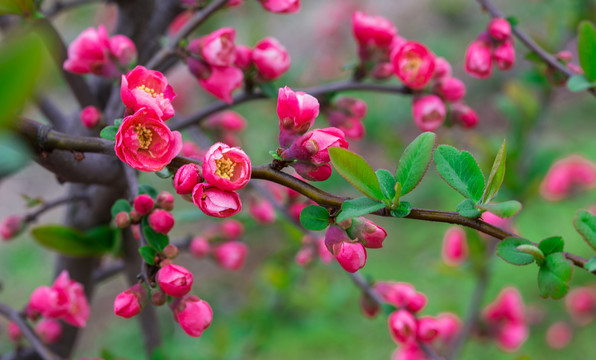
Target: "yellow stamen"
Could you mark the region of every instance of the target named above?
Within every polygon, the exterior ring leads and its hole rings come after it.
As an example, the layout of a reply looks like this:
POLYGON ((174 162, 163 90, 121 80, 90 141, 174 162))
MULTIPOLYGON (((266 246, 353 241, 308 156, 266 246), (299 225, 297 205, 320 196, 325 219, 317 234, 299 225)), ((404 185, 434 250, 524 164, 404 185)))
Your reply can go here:
POLYGON ((137 137, 139 142, 139 149, 142 149, 147 150, 151 144, 152 138, 152 131, 149 129, 140 124, 137 124, 135 128, 135 132, 137 133, 137 137))
POLYGON ((163 97, 163 93, 158 93, 152 88, 148 87, 144 85, 141 85, 136 88, 144 91, 149 94, 153 97, 155 98, 155 97, 159 96, 163 97))
POLYGON ((215 174, 221 178, 225 178, 229 180, 231 179, 234 173, 234 163, 229 159, 222 157, 222 158, 215 160, 215 161, 217 168, 215 174))

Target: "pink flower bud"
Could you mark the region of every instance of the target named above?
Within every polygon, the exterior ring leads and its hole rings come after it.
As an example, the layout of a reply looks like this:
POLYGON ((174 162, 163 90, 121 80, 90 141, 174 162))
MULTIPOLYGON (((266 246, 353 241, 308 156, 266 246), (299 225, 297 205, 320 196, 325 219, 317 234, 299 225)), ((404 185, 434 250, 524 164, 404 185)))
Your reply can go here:
POLYGON ((238 113, 230 110, 226 110, 215 114, 207 118, 204 124, 206 128, 226 131, 239 132, 244 130, 247 126, 247 122, 245 118, 238 113))
POLYGON ((365 316, 369 318, 373 318, 377 316, 380 312, 381 309, 379 304, 375 301, 369 296, 367 294, 363 293, 360 298, 359 305, 360 303, 360 308, 362 312, 365 316))
POLYGON ((85 29, 68 47, 68 57, 64 63, 63 68, 70 72, 78 74, 87 74, 91 73, 102 76, 109 77, 115 77, 119 75, 119 71, 110 57, 110 44, 109 37, 105 28, 103 25, 99 25, 98 29, 91 28, 85 29))
POLYGON ((194 143, 191 141, 184 141, 183 144, 180 154, 180 155, 191 158, 197 160, 202 160, 204 156, 205 152, 201 149, 194 143))
POLYGON ((392 338, 396 343, 400 344, 404 344, 409 343, 415 341, 417 334, 417 324, 416 320, 413 315, 409 312, 404 310, 398 310, 390 314, 388 318, 388 324, 389 332, 392 338))
POLYGON ((203 176, 206 182, 223 190, 231 191, 241 189, 247 184, 250 179, 251 173, 251 161, 244 151, 236 147, 231 147, 222 143, 215 143, 206 153, 203 165, 203 176))
POLYGON ((213 316, 212 310, 207 302, 193 295, 188 295, 180 299, 175 300, 172 304, 174 318, 188 335, 194 337, 199 337, 211 324, 213 316))
POLYGON ((398 32, 392 22, 381 16, 372 16, 360 11, 355 11, 352 16, 352 28, 354 36, 358 42, 361 47, 373 46, 387 49, 398 32))
POLYGON ((137 50, 135 45, 133 41, 129 38, 123 35, 118 34, 113 36, 110 40, 109 45, 110 51, 113 56, 121 66, 128 66, 136 59, 137 55, 137 50))
POLYGON ((166 294, 175 297, 180 297, 189 293, 191 289, 193 281, 193 275, 185 268, 178 265, 171 264, 163 267, 159 270, 156 276, 160 289, 166 294))
POLYGON ((560 200, 566 197, 574 190, 584 188, 592 188, 596 186, 596 164, 579 155, 571 155, 556 162, 552 165, 542 182, 540 190, 541 195, 546 199, 550 201, 555 201, 560 200))
POLYGON ((152 289, 151 298, 151 303, 156 306, 160 306, 164 305, 167 301, 168 298, 166 294, 158 288, 153 290, 152 289))
POLYGON ((87 106, 81 111, 80 116, 81 123, 87 128, 93 128, 98 125, 101 120, 102 115, 100 110, 93 106, 87 106))
POLYGON ((276 221, 276 214, 275 209, 272 204, 268 201, 264 199, 253 199, 249 203, 249 211, 251 215, 258 223, 263 224, 270 224, 276 221))
POLYGON ((488 26, 488 32, 495 40, 500 41, 504 41, 510 38, 512 29, 510 23, 504 18, 493 18, 490 22, 488 26))
POLYGON ((206 62, 213 66, 229 66, 233 65, 236 57, 235 38, 235 29, 227 27, 217 30, 207 35, 192 41, 188 47, 189 51, 194 54, 201 55, 206 62))
POLYGON ((121 229, 129 227, 131 224, 131 218, 129 213, 125 212, 120 212, 116 214, 115 220, 116 226, 121 229))
POLYGON ((461 100, 465 96, 466 90, 465 84, 460 80, 456 78, 452 77, 444 77, 437 81, 434 87, 434 92, 438 95, 442 97, 446 101, 451 102, 455 102, 461 100))
POLYGON ((565 302, 566 308, 573 321, 579 325, 585 325, 589 323, 593 320, 596 313, 596 289, 592 287, 579 287, 569 291, 569 292, 565 298, 565 302))
POLYGON ((209 254, 210 250, 211 250, 209 241, 205 238, 200 236, 195 236, 191 241, 189 249, 192 255, 199 259, 209 254))
POLYGON ((316 98, 303 92, 295 92, 287 86, 278 90, 277 113, 280 120, 279 124, 280 132, 280 144, 285 147, 290 146, 293 140, 307 131, 313 124, 316 118, 319 114, 319 103, 316 98))
POLYGON ((190 194, 194 188, 198 183, 202 181, 201 172, 201 168, 198 164, 189 163, 191 164, 186 164, 180 167, 177 171, 174 178, 174 186, 177 194, 190 194))
POLYGON ((334 225, 330 225, 327 229, 325 236, 325 245, 329 252, 335 256, 338 256, 341 250, 342 244, 350 241, 349 237, 343 229, 334 225))
POLYGON ((347 149, 349 144, 345 139, 344 133, 340 130, 336 128, 330 127, 331 128, 317 129, 308 132, 296 139, 289 149, 283 153, 284 159, 296 159, 304 161, 309 161, 316 165, 326 164, 330 162, 328 151, 328 148, 335 146, 347 149))
POLYGON ((546 342, 548 346, 554 349, 563 349, 571 342, 573 334, 572 329, 568 324, 562 321, 560 321, 551 325, 548 329, 546 333, 546 342))
POLYGON ((482 316, 490 328, 491 333, 495 335, 497 343, 504 351, 516 351, 523 343, 528 335, 528 330, 525 315, 525 307, 519 291, 512 287, 507 287, 501 291, 495 301, 487 306, 484 310, 482 316))
POLYGON ((0 224, 0 235, 5 242, 13 238, 17 235, 23 230, 24 227, 23 218, 17 215, 12 215, 2 220, 0 224))
POLYGON ((245 259, 248 252, 248 248, 245 243, 238 241, 228 241, 216 247, 215 248, 213 253, 216 260, 219 265, 223 268, 228 270, 235 271, 241 269, 244 264, 245 259))
POLYGON ((490 77, 492 72, 492 45, 486 37, 481 35, 480 37, 469 45, 466 52, 465 61, 465 71, 470 75, 477 78, 482 79, 490 77))
POLYGON ((138 225, 132 225, 130 229, 131 229, 132 234, 135 239, 135 240, 139 241, 140 239, 140 226, 138 225))
POLYGON ((239 196, 236 192, 222 190, 207 183, 201 183, 196 185, 192 194, 194 204, 198 206, 205 214, 215 217, 227 217, 232 216, 241 211, 242 205, 239 196))
POLYGON ((114 313, 119 316, 126 318, 130 318, 135 316, 140 313, 147 299, 147 292, 143 286, 139 284, 136 284, 131 287, 118 295, 115 299, 114 304, 114 313))
POLYGON ((162 252, 168 259, 172 259, 176 258, 179 254, 179 250, 178 247, 172 244, 168 244, 164 249, 162 252))
POLYGON ((451 109, 451 117, 453 122, 460 124, 465 128, 472 128, 476 126, 478 122, 478 116, 474 110, 468 106, 462 103, 453 103, 451 109))
POLYGON ((321 262, 324 264, 329 264, 333 261, 334 257, 333 255, 328 249, 325 243, 325 239, 324 237, 320 237, 315 239, 315 244, 317 249, 317 253, 321 262))
POLYGON ((337 260, 344 270, 348 272, 353 273, 364 267, 366 263, 367 258, 367 254, 366 250, 362 244, 358 243, 342 242, 339 251, 336 256, 337 260))
POLYGON ((467 260, 468 254, 468 248, 466 235, 464 230, 460 227, 456 226, 451 226, 446 232, 443 239, 442 254, 442 258, 445 263, 450 266, 459 266, 467 260))
MULTIPOLYGON (((193 12, 189 10, 187 10, 182 12, 174 18, 174 19, 169 25, 167 30, 168 34, 170 37, 177 33, 192 17, 193 16, 193 12)), ((196 1, 192 0, 190 0, 194 2, 194 4, 188 6, 196 6, 196 1)))
POLYGON ((343 131, 347 138, 358 139, 362 138, 365 133, 365 129, 361 121, 366 116, 367 110, 367 106, 365 102, 356 98, 346 97, 342 97, 333 104, 326 113, 330 125, 338 128, 343 131))
POLYGON ((157 199, 157 206, 162 209, 169 211, 170 211, 174 208, 174 204, 175 200, 172 194, 166 191, 163 191, 158 194, 157 199))
POLYGON ((421 342, 430 343, 438 337, 439 333, 439 328, 440 330, 439 324, 436 318, 429 316, 420 316, 417 321, 417 337, 421 342))
POLYGON ((309 264, 313 261, 315 256, 315 252, 312 246, 306 245, 308 246, 303 246, 297 253, 295 256, 294 260, 297 265, 303 267, 307 266, 309 264))
POLYGON ((271 81, 283 75, 290 67, 291 63, 291 59, 285 47, 276 39, 271 37, 267 37, 256 44, 252 52, 252 59, 258 72, 258 75, 265 81, 271 81))
POLYGON ((426 304, 427 300, 425 295, 415 290, 414 286, 408 283, 398 282, 378 282, 374 284, 374 288, 383 298, 386 302, 399 308, 405 308, 409 311, 415 313, 423 309, 426 304))
POLYGON ((370 248, 382 248, 383 241, 386 239, 387 233, 383 228, 377 225, 373 222, 369 220, 362 217, 357 218, 353 218, 353 223, 351 227, 348 231, 352 238, 358 239, 365 247, 370 248))
POLYGON ((498 68, 503 71, 509 70, 514 65, 515 61, 515 49, 513 45, 513 40, 508 40, 496 46, 493 53, 493 57, 495 61, 498 68))
POLYGON ((271 12, 276 13, 286 13, 286 14, 299 12, 300 8, 300 0, 259 0, 264 9, 271 12))
POLYGON ((451 77, 452 75, 452 68, 449 62, 444 58, 440 57, 436 57, 435 60, 435 71, 434 75, 435 79, 440 79, 446 77, 451 77))
POLYGON ((316 165, 308 163, 298 162, 292 164, 297 173, 307 180, 314 181, 325 181, 330 177, 332 173, 332 167, 328 164, 316 165))
POLYGON ((220 229, 223 235, 229 240, 233 240, 237 239, 243 235, 244 231, 244 226, 240 221, 232 219, 227 219, 222 221, 220 225, 220 229))
POLYGON ((394 351, 392 355, 391 360, 428 360, 426 353, 421 349, 417 342, 409 342, 411 343, 402 344, 394 351))
POLYGON ((307 203, 298 202, 290 205, 288 210, 293 219, 297 221, 299 221, 300 214, 303 209, 309 204, 307 203))
POLYGON ((436 320, 438 325, 439 337, 444 343, 450 343, 454 339, 455 339, 460 330, 461 326, 461 320, 455 314, 449 313, 442 313, 436 316, 436 320))
POLYGON ((159 209, 155 209, 149 216, 148 221, 149 225, 154 231, 159 233, 166 234, 172 229, 175 223, 174 218, 170 212, 165 210, 159 209))
POLYGON ((437 95, 425 95, 420 97, 413 98, 412 113, 416 126, 423 131, 434 131, 441 126, 445 119, 447 111, 444 103, 437 95))
POLYGON ((175 112, 171 102, 176 96, 166 77, 161 72, 147 69, 141 65, 137 66, 125 76, 122 76, 121 91, 122 100, 126 106, 135 112, 143 107, 152 110, 160 119, 165 121, 173 116, 175 112))
POLYGON ((9 337, 14 344, 19 343, 21 340, 23 335, 21 330, 16 323, 15 323, 11 321, 8 324, 8 333, 9 337))
POLYGON ((393 64, 395 73, 398 77, 405 85, 414 89, 420 89, 425 87, 433 77, 435 68, 435 61, 434 56, 423 44, 416 42, 406 42, 393 56, 391 60, 393 64))
MULTIPOLYGON (((226 67, 209 67, 209 72, 202 77, 198 77, 199 84, 208 92, 217 98, 229 104, 233 103, 232 95, 233 91, 242 87, 244 76, 242 70, 232 66, 226 67)), ((191 60, 187 63, 191 66, 191 60)), ((198 75, 191 70, 196 77, 198 75)))
POLYGON ((561 61, 565 63, 566 63, 570 62, 573 58, 573 54, 570 51, 564 50, 556 54, 556 58, 561 61))
MULTIPOLYGON (((130 213, 130 218, 132 223, 136 224, 140 222, 142 218, 142 214, 141 216, 136 210, 132 209, 130 213)), ((134 234, 134 231, 133 232, 134 234)))
POLYGON ((522 323, 513 323, 505 322, 502 326, 498 331, 496 337, 497 344, 503 351, 510 352, 514 352, 518 351, 521 346, 525 341, 529 334, 528 328, 526 324, 522 323))
POLYGON ((235 66, 245 71, 251 67, 252 63, 252 50, 249 46, 243 45, 236 45, 236 59, 234 63, 235 66))
POLYGON ((147 194, 141 194, 134 199, 133 204, 134 209, 141 215, 143 216, 148 214, 153 209, 154 205, 154 201, 152 197, 147 194))

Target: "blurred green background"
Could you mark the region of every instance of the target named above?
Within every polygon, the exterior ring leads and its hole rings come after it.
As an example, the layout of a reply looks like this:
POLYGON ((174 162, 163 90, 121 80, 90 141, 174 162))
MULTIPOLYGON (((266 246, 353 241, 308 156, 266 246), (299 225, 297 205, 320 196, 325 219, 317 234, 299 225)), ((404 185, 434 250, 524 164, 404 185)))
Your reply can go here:
MULTIPOLYGON (((198 33, 202 35, 224 25, 237 28, 237 43, 253 46, 260 38, 273 34, 286 46, 293 60, 292 69, 274 85, 301 88, 350 77, 350 72, 341 68, 355 62, 356 45, 351 36, 350 15, 356 8, 391 19, 405 38, 425 42, 433 52, 451 62, 456 76, 464 80, 468 90, 466 101, 480 114, 479 126, 473 131, 443 127, 437 131, 439 141, 473 152, 486 174, 501 141, 507 138, 509 155, 506 182, 497 199, 517 199, 523 203, 523 211, 514 218, 514 225, 521 235, 534 241, 553 235, 563 235, 568 251, 590 258, 594 253, 573 229, 572 220, 576 211, 596 204, 596 191, 584 191, 557 203, 547 202, 538 195, 538 184, 554 160, 577 152, 596 162, 594 107, 596 99, 588 95, 550 87, 543 76, 544 68, 523 60, 528 51, 516 42, 517 64, 511 72, 495 71, 491 79, 479 81, 462 72, 465 47, 485 28, 488 17, 473 0, 303 1, 301 13, 293 15, 278 15, 266 12, 253 0, 246 0, 244 6, 216 13, 198 33)), ((284 220, 267 227, 257 225, 245 214, 241 214, 250 251, 244 270, 233 274, 222 270, 209 260, 197 260, 186 254, 176 261, 195 273, 194 293, 210 303, 214 311, 213 325, 198 339, 186 336, 174 321, 168 307, 157 308, 164 341, 162 350, 171 359, 387 359, 396 347, 388 334, 385 314, 371 321, 360 314, 358 303, 360 293, 337 263, 299 268, 292 258, 300 246, 300 232, 284 220)), ((442 264, 440 256, 441 239, 448 225, 398 219, 374 218, 389 234, 383 249, 369 251, 367 266, 360 272, 373 279, 411 282, 429 298, 424 314, 432 315, 449 310, 464 318, 476 278, 469 265, 451 269, 442 264)), ((569 346, 561 351, 548 348, 543 337, 550 323, 569 320, 562 301, 539 299, 535 266, 515 267, 495 257, 490 264, 492 274, 484 303, 490 302, 505 285, 518 286, 527 304, 539 315, 524 346, 517 353, 504 354, 493 344, 472 339, 464 349, 462 359, 580 359, 595 351, 596 324, 577 329, 569 346)), ((364 122, 367 129, 366 139, 350 143, 350 149, 362 155, 376 168, 394 169, 403 148, 419 133, 410 116, 410 98, 396 95, 350 92, 366 101, 370 110, 364 122)), ((107 351, 116 357, 144 359, 140 330, 136 321, 116 317, 112 311, 113 298, 127 287, 122 277, 116 277, 98 286, 92 301, 92 316, 76 347, 75 357, 93 357, 107 351)), ((575 28, 580 19, 596 19, 594 1, 582 0, 518 1, 506 0, 495 2, 505 13, 516 17, 521 27, 549 51, 570 50, 575 53, 575 28)), ((37 246, 26 233, 12 242, 0 244, 0 301, 20 309, 36 287, 52 282, 53 254, 37 246)), ((20 194, 52 200, 65 191, 48 172, 33 164, 0 183, 1 217, 26 211, 20 194)), ((273 100, 265 100, 233 107, 247 118, 250 127, 242 135, 243 147, 256 165, 271 161, 268 151, 276 148, 278 121, 273 100)), ((417 207, 453 211, 462 198, 441 181, 432 167, 418 189, 405 199, 417 207)), ((88 26, 110 21, 114 14, 111 6, 89 4, 52 20, 68 42, 88 26)), ((167 74, 179 95, 188 101, 177 109, 177 114, 187 114, 214 100, 181 68, 167 74)), ((214 221, 196 215, 200 212, 177 196, 175 214, 179 220, 172 237, 198 234, 214 221)), ((55 68, 49 66, 38 89, 47 93, 66 113, 78 110, 55 68)), ((343 195, 355 195, 347 183, 337 175, 319 186, 343 195)), ((575 269, 571 287, 592 283, 595 279, 584 271, 575 269)), ((140 179, 164 190, 171 190, 170 183, 150 174, 140 179)), ((10 350, 4 320, 0 320, 0 354, 10 350)), ((38 223, 60 222, 62 210, 44 214, 38 223)), ((32 105, 25 110, 28 116, 43 122, 43 118, 32 105)), ((316 125, 329 126, 322 115, 316 125)))

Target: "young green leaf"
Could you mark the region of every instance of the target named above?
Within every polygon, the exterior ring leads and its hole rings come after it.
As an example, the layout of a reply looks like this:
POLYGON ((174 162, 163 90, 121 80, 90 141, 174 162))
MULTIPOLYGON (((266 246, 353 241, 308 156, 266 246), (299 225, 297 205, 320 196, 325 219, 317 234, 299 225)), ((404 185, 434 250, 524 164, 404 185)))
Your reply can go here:
POLYGON ((490 212, 499 217, 505 218, 514 216, 522 209, 522 205, 517 201, 511 200, 500 203, 480 205, 476 205, 476 207, 490 212))
POLYGON ((147 264, 151 265, 155 265, 155 256, 157 255, 157 251, 153 248, 150 246, 145 246, 147 245, 143 246, 140 246, 138 250, 140 254, 147 264))
POLYGON ((402 196, 413 190, 420 182, 428 169, 432 157, 432 152, 435 142, 436 135, 431 132, 425 132, 412 141, 405 149, 400 159, 395 173, 396 181, 402 184, 402 196))
POLYGON ((525 239, 519 238, 509 237, 500 242, 496 247, 497 251, 497 255, 507 262, 514 265, 526 265, 534 262, 534 256, 525 252, 518 250, 518 246, 523 245, 533 245, 530 241, 525 239))
POLYGON ((129 202, 127 200, 123 199, 119 199, 112 205, 111 210, 112 219, 113 218, 115 218, 118 213, 123 212, 127 212, 127 213, 131 211, 131 207, 129 202))
POLYGON ((547 256, 545 262, 540 268, 538 274, 538 283, 541 297, 546 298, 550 297, 554 299, 562 298, 568 292, 568 283, 572 276, 573 270, 573 264, 565 258, 564 254, 559 252, 547 256))
POLYGON ((162 251, 169 243, 169 239, 167 235, 155 232, 149 225, 148 222, 147 217, 143 217, 141 224, 143 233, 148 244, 154 248, 158 251, 162 251))
POLYGON ((586 242, 592 249, 596 250, 596 216, 585 210, 582 210, 577 212, 577 213, 573 220, 574 226, 577 231, 583 238, 586 242))
POLYGON ((590 21, 583 21, 579 23, 578 40, 578 53, 580 65, 584 71, 586 77, 591 81, 596 81, 596 62, 593 60, 596 59, 596 30, 590 21))
POLYGON ((374 200, 367 197, 361 197, 354 199, 348 200, 343 202, 340 214, 336 217, 336 222, 341 222, 351 217, 356 217, 364 215, 375 211, 384 208, 386 204, 374 200))
POLYGON ((117 128, 119 128, 121 125, 123 121, 123 118, 119 118, 114 120, 114 126, 117 128))
POLYGON ((312 204, 307 206, 301 211, 300 216, 300 222, 306 229, 311 230, 323 230, 328 226, 330 218, 328 210, 322 207, 317 205, 312 204))
POLYGON ((591 81, 584 75, 579 74, 569 77, 566 83, 568 90, 572 92, 580 92, 596 86, 596 81, 591 81))
POLYGON ((100 133, 100 137, 111 141, 115 141, 116 136, 118 129, 117 127, 113 126, 107 126, 103 128, 100 133))
POLYGON ((592 256, 585 264, 584 267, 587 271, 592 272, 596 271, 596 256, 592 256))
POLYGON ((155 200, 157 198, 158 194, 157 190, 153 187, 151 185, 145 184, 140 184, 138 187, 138 193, 139 195, 144 194, 146 194, 150 196, 155 200))
POLYGON ((380 185, 383 194, 386 200, 392 201, 396 195, 396 181, 392 174, 388 170, 382 169, 376 170, 376 175, 380 185))
POLYGON ((265 96, 269 98, 276 99, 278 95, 278 88, 274 83, 270 82, 266 83, 261 83, 259 86, 260 89, 265 96))
POLYGON ((481 214, 481 213, 476 207, 476 205, 473 200, 469 199, 464 199, 463 201, 459 203, 456 209, 458 213, 462 216, 470 218, 478 218, 481 214))
POLYGON ((99 238, 93 234, 86 234, 76 229, 68 227, 56 225, 47 225, 34 228, 31 232, 32 236, 37 242, 46 247, 68 256, 77 257, 99 256, 111 250, 113 244, 110 237, 100 240, 102 241, 95 241, 99 238))
POLYGON ((493 163, 491 171, 484 191, 481 203, 486 204, 490 202, 497 194, 500 188, 504 178, 505 173, 506 155, 506 141, 504 140, 497 154, 493 163))
POLYGON ((543 252, 545 256, 555 253, 562 252, 564 248, 564 242, 561 236, 553 236, 555 237, 550 237, 542 240, 539 245, 539 249, 543 252))
POLYGON ((391 211, 392 216, 400 218, 405 217, 409 215, 412 209, 412 207, 410 203, 406 201, 401 201, 398 207, 395 209, 391 211))
POLYGON ((481 199, 485 185, 484 177, 475 159, 469 152, 465 151, 460 152, 456 149, 447 145, 440 145, 434 152, 434 159, 438 173, 450 186, 464 196, 477 202, 481 199))
POLYGON ((383 193, 380 187, 379 182, 375 173, 368 163, 360 156, 342 148, 336 147, 331 147, 328 150, 332 164, 340 174, 344 178, 357 189, 370 198, 376 200, 380 200, 384 198, 383 193))

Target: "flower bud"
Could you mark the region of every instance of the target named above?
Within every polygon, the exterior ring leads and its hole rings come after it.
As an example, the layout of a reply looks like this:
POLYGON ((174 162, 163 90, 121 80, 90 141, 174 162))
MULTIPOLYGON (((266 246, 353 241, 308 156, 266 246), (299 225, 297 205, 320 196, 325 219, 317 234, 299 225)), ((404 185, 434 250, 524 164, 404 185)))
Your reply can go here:
POLYGON ((307 180, 312 181, 325 181, 330 177, 332 173, 332 169, 330 164, 315 165, 313 164, 301 162, 297 162, 291 165, 293 166, 297 173, 307 180))
POLYGON ((291 60, 286 48, 276 39, 272 37, 267 37, 256 44, 252 52, 252 59, 258 72, 258 76, 265 81, 271 81, 281 76, 290 68, 291 60))
POLYGON ((340 147, 346 149, 349 145, 345 138, 344 133, 340 130, 331 126, 330 128, 316 129, 308 132, 296 139, 289 149, 285 151, 282 156, 287 160, 294 159, 310 162, 316 165, 322 165, 330 162, 330 158, 328 152, 328 147, 340 147))
POLYGON ((157 197, 157 206, 160 208, 165 210, 170 211, 174 208, 174 198, 172 194, 166 191, 161 191, 157 197))
POLYGON ((313 261, 315 256, 315 252, 312 246, 308 245, 304 246, 299 250, 295 256, 294 260, 297 265, 303 267, 307 266, 309 264, 313 261))
POLYGON ((208 183, 222 190, 231 191, 240 189, 246 186, 251 177, 251 161, 247 154, 239 148, 235 147, 231 147, 222 143, 216 143, 207 151, 203 165, 203 176, 208 183))
POLYGON ((295 92, 287 86, 278 90, 277 113, 279 118, 280 138, 279 136, 280 145, 285 147, 290 146, 293 141, 300 135, 306 132, 313 125, 316 118, 319 114, 319 103, 316 98, 303 92, 295 92))
POLYGON ((98 125, 101 120, 102 115, 100 110, 93 106, 87 106, 81 111, 80 116, 81 123, 87 128, 93 128, 98 125))
POLYGON ((461 125, 465 128, 472 128, 476 126, 478 122, 478 116, 474 110, 468 106, 462 103, 453 103, 451 109, 451 114, 450 114, 452 121, 461 125))
POLYGON ((130 219, 132 223, 136 224, 140 222, 142 218, 142 214, 141 216, 136 210, 132 209, 130 213, 130 219))
POLYGON ((251 215, 258 223, 263 224, 270 224, 276 221, 276 214, 275 209, 272 204, 268 201, 264 199, 258 199, 252 198, 249 204, 249 211, 251 215))
POLYGON ((129 38, 123 35, 118 35, 113 36, 110 40, 109 45, 110 50, 112 54, 116 59, 118 63, 122 66, 128 66, 136 59, 137 55, 137 50, 133 41, 129 38))
POLYGON ((546 199, 550 201, 555 201, 560 200, 568 196, 574 190, 584 188, 593 188, 596 184, 596 164, 579 155, 572 155, 563 159, 556 161, 551 167, 542 182, 540 190, 541 195, 546 199))
POLYGON ((189 163, 191 164, 186 164, 180 167, 177 171, 174 178, 174 185, 177 194, 190 194, 195 186, 202 181, 201 172, 201 168, 198 164, 189 163))
POLYGON ((515 288, 511 287, 507 287, 501 291, 495 301, 487 306, 484 310, 482 316, 498 344, 501 349, 510 352, 516 351, 524 342, 528 335, 528 328, 525 316, 525 307, 519 291, 515 288))
POLYGON ((455 339, 459 332, 461 327, 461 320, 455 314, 451 313, 442 313, 436 316, 437 323, 439 332, 439 338, 445 343, 450 343, 454 339, 455 339))
POLYGON ((338 128, 343 131, 347 138, 360 139, 365 135, 365 129, 362 123, 362 119, 366 116, 367 110, 367 106, 365 102, 357 98, 343 97, 333 103, 333 105, 326 113, 330 125, 338 128))
POLYGON ((379 304, 373 299, 365 293, 363 293, 360 298, 360 308, 363 314, 369 318, 373 318, 377 316, 380 312, 381 308, 379 304))
POLYGON ((434 75, 435 65, 434 55, 422 44, 417 42, 406 42, 393 56, 391 60, 393 64, 395 73, 400 80, 407 86, 416 89, 424 88, 430 81, 434 75))
POLYGON ((490 77, 492 72, 492 45, 486 36, 481 35, 480 37, 469 45, 466 52, 465 61, 465 71, 470 75, 477 78, 482 79, 490 77))
POLYGON ((150 213, 154 206, 154 201, 152 197, 147 194, 141 194, 134 199, 133 206, 136 211, 142 216, 149 214, 150 213))
POLYGON ((494 49, 493 56, 497 66, 501 71, 506 71, 513 67, 515 60, 515 49, 513 45, 513 41, 511 39, 500 44, 494 49))
POLYGON ((468 246, 465 231, 461 227, 453 226, 448 229, 444 235, 442 249, 442 258, 445 263, 450 266, 458 266, 467 260, 468 254, 468 246))
POLYGON ((139 241, 140 239, 140 227, 137 223, 136 225, 132 225, 130 228, 133 236, 135 239, 135 240, 139 241))
POLYGON ((295 221, 300 221, 300 214, 303 209, 310 204, 301 202, 297 202, 290 205, 288 210, 293 219, 297 220, 295 221))
POLYGON ((452 77, 444 77, 437 81, 434 87, 434 92, 448 102, 456 102, 460 100, 465 96, 466 90, 465 84, 460 80, 456 78, 452 77))
POLYGON ((202 88, 217 98, 229 104, 233 104, 233 99, 232 95, 233 91, 242 87, 244 76, 243 71, 233 66, 223 67, 211 67, 207 64, 203 64, 191 58, 188 58, 189 69, 197 78, 202 88))
POLYGON ((245 118, 237 112, 229 110, 227 110, 215 114, 211 116, 206 120, 204 124, 205 128, 210 129, 226 131, 235 132, 240 132, 244 130, 247 126, 247 122, 245 118))
POLYGON ((174 314, 174 318, 188 335, 194 337, 199 337, 211 324, 213 316, 212 309, 206 301, 202 300, 196 296, 188 295, 176 300, 172 304, 172 309, 174 314))
POLYGON ((147 291, 141 284, 136 284, 131 287, 118 295, 115 299, 114 304, 114 313, 119 316, 126 318, 130 318, 135 316, 140 313, 146 301, 147 297, 147 291))
POLYGON ((570 315, 573 321, 579 325, 585 325, 591 322, 596 314, 596 290, 594 287, 580 287, 570 290, 565 299, 565 303, 567 311, 570 315))
POLYGON ((361 47, 367 47, 372 46, 380 48, 388 48, 394 38, 398 32, 392 22, 381 16, 372 16, 360 11, 355 11, 352 16, 352 29, 354 36, 361 47))
POLYGON ((386 231, 381 227, 377 225, 373 222, 363 217, 353 218, 353 222, 351 227, 349 228, 348 233, 352 239, 358 239, 365 247, 370 248, 382 248, 382 244, 387 235, 386 231))
POLYGON ((447 111, 444 103, 437 95, 425 95, 423 96, 414 98, 412 108, 412 113, 415 123, 420 130, 425 131, 434 131, 441 126, 445 119, 447 111))
POLYGON ((348 272, 353 273, 364 267, 366 263, 367 257, 366 249, 364 247, 361 243, 342 242, 340 249, 336 257, 337 260, 344 270, 348 272))
POLYGON ((232 216, 241 211, 242 205, 239 196, 236 192, 222 190, 207 183, 200 183, 195 186, 192 195, 194 204, 198 206, 205 214, 215 217, 227 217, 232 216))
POLYGON ((199 258, 199 259, 209 254, 210 250, 210 245, 208 239, 205 238, 200 236, 195 236, 191 241, 189 249, 191 253, 194 257, 199 258))
POLYGON ((336 256, 339 254, 343 242, 349 242, 350 240, 348 236, 345 231, 341 228, 335 225, 330 225, 327 229, 325 236, 325 245, 330 253, 336 256))
POLYGON ((243 45, 236 45, 236 59, 234 65, 239 68, 245 71, 251 67, 252 63, 252 50, 249 46, 243 45))
POLYGON ((157 272, 156 278, 161 289, 166 294, 175 297, 179 297, 185 295, 190 292, 193 281, 193 277, 192 273, 182 266, 171 264, 163 267, 157 272))
POLYGON ((213 66, 230 66, 234 64, 236 53, 234 39, 235 41, 235 29, 227 27, 217 30, 207 35, 195 40, 191 41, 188 47, 189 51, 193 54, 201 55, 206 62, 213 66))
POLYGON ((25 225, 21 216, 16 215, 12 215, 2 220, 0 224, 0 235, 5 242, 13 238, 20 233, 23 229, 25 225))
POLYGON ((488 31, 491 36, 497 41, 504 41, 510 38, 512 29, 509 21, 504 18, 493 18, 490 22, 488 26, 488 31))
POLYGON ((117 227, 122 229, 127 227, 131 225, 131 218, 129 213, 123 211, 116 214, 115 221, 117 227))
POLYGON ((390 314, 388 318, 388 324, 389 332, 392 338, 396 343, 401 344, 411 343, 409 342, 415 341, 417 333, 417 325, 416 320, 413 315, 409 312, 404 310, 397 310, 390 314))
POLYGON ((17 324, 12 321, 11 320, 8 324, 8 333, 9 337, 13 343, 18 344, 21 340, 23 335, 21 329, 19 328, 17 324))
POLYGON ((156 306, 160 306, 164 305, 167 301, 167 295, 162 291, 158 288, 159 289, 154 289, 152 290, 151 299, 151 303, 156 306))
POLYGON ((444 58, 440 57, 436 57, 435 60, 435 71, 434 75, 435 79, 440 79, 446 77, 451 77, 452 75, 452 68, 449 62, 444 58))
POLYGON ((229 241, 215 247, 213 254, 215 259, 219 265, 223 268, 227 270, 236 271, 240 269, 244 264, 245 259, 248 252, 248 247, 243 242, 237 241, 229 241))
POLYGON ((546 342, 548 346, 554 349, 563 349, 571 342, 573 334, 572 329, 569 324, 562 321, 560 321, 551 325, 548 329, 546 333, 546 342))
POLYGON ((164 249, 162 252, 168 259, 172 259, 176 258, 179 254, 179 250, 178 249, 175 245, 171 244, 168 244, 164 249))
POLYGON ((264 9, 271 12, 276 13, 286 13, 286 14, 299 12, 300 8, 300 0, 259 0, 264 9))
POLYGON ((428 316, 422 316, 417 319, 417 337, 421 342, 430 343, 439 336, 439 325, 437 321, 434 317, 428 316))
POLYGON ((239 221, 234 219, 226 219, 220 223, 220 230, 225 237, 229 240, 233 240, 237 239, 242 236, 244 232, 244 228, 243 224, 239 221))
POLYGON ((148 221, 149 225, 155 232, 167 235, 167 234, 173 227, 175 223, 174 218, 170 212, 165 210, 159 209, 155 209, 149 216, 148 221))
POLYGON ((419 292, 417 292, 412 284, 401 282, 388 282, 382 281, 374 284, 374 288, 383 298, 386 302, 399 308, 405 308, 410 312, 415 313, 423 309, 426 304, 426 296, 419 292))

